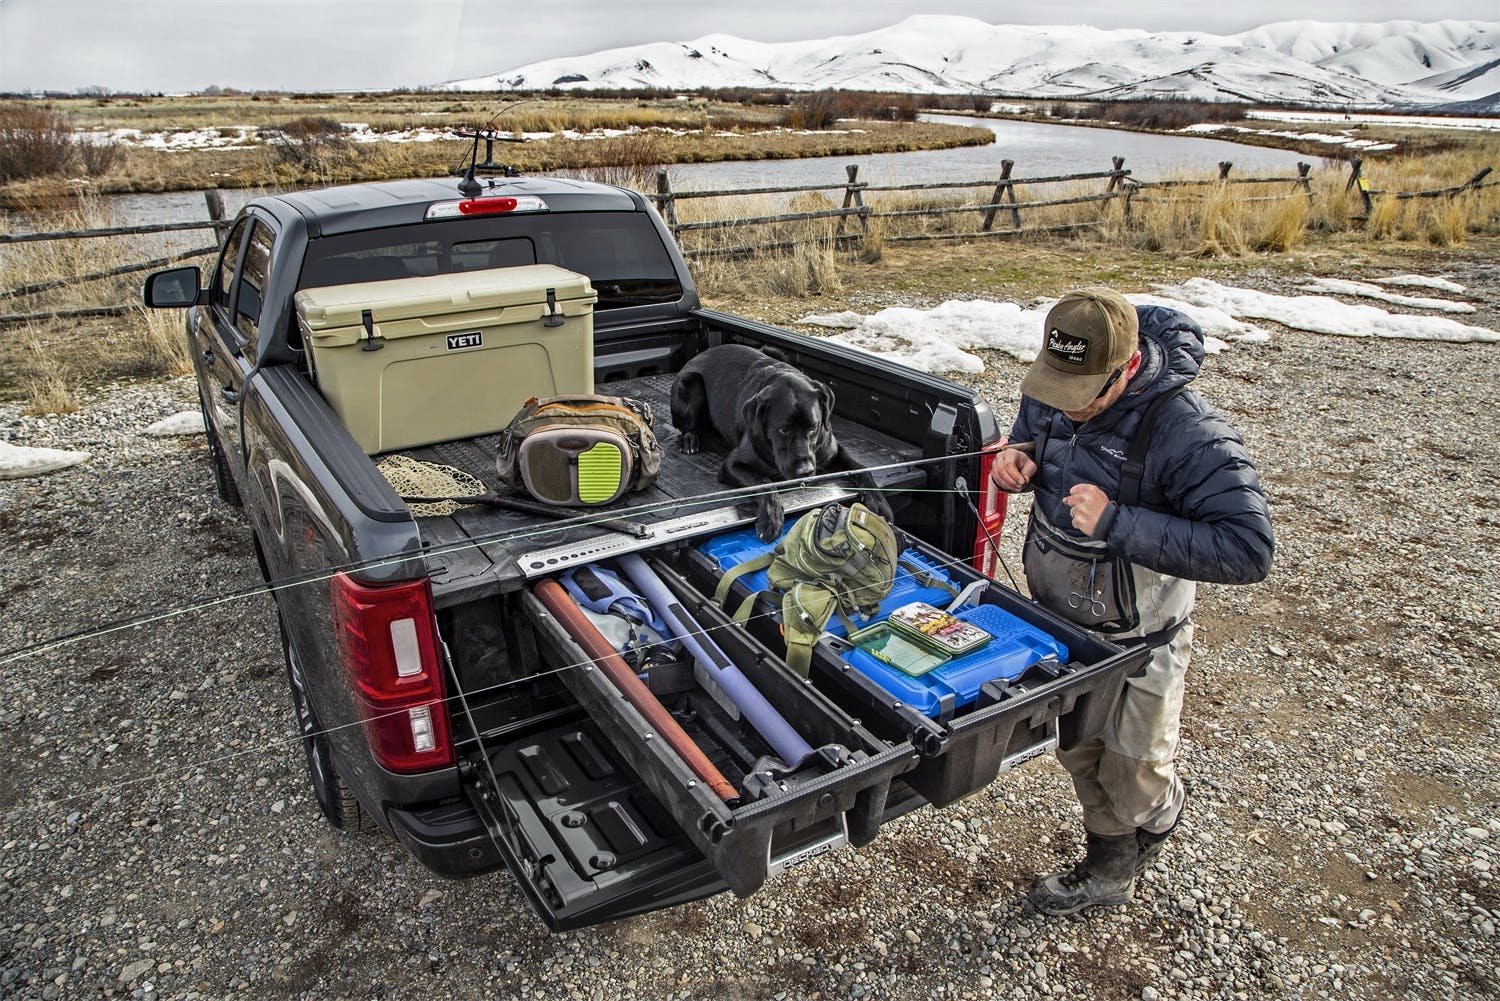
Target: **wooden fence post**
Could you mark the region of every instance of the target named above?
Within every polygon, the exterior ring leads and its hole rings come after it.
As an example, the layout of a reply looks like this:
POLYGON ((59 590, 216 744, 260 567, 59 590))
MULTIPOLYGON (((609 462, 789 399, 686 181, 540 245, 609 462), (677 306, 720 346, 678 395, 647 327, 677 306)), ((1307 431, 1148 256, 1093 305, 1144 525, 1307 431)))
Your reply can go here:
MULTIPOLYGON (((842 208, 847 209, 854 207, 864 209, 861 190, 857 186, 858 164, 848 164, 846 168, 847 183, 845 187, 845 194, 842 208)), ((862 234, 868 234, 868 221, 867 214, 862 211, 858 215, 862 234)), ((839 216, 835 232, 835 239, 842 235, 846 216, 839 216)))
MULTIPOLYGON (((1469 191, 1477 190, 1480 186, 1483 179, 1489 175, 1492 171, 1493 167, 1487 166, 1480 171, 1462 186, 1469 191)), ((1456 191, 1449 197, 1454 197, 1460 192, 1456 191)))
POLYGON ((1368 182, 1362 173, 1362 159, 1356 156, 1351 158, 1351 174, 1346 186, 1346 192, 1353 188, 1357 188, 1363 203, 1366 216, 1367 218, 1373 210, 1373 203, 1368 188, 1368 182))
MULTIPOLYGON (((1014 183, 1009 179, 1015 162, 1009 159, 1002 159, 1002 171, 989 205, 995 206, 986 212, 982 223, 981 231, 991 231, 994 218, 1003 197, 1008 197, 1008 201, 1013 205, 1017 202, 1014 192, 1014 183)), ((1020 213, 1018 209, 1010 208, 1014 229, 1021 229, 1020 213)))
POLYGON ((1297 165, 1299 178, 1293 183, 1302 189, 1306 194, 1310 204, 1314 201, 1314 197, 1310 184, 1310 179, 1309 175, 1311 164, 1304 162, 1299 162, 1297 165))
POLYGON ((1222 161, 1218 163, 1220 181, 1226 181, 1233 165, 1232 161, 1222 161))
POLYGON ((210 220, 216 224, 214 230, 216 242, 221 250, 228 235, 228 227, 225 223, 226 210, 222 194, 218 189, 204 191, 204 195, 208 213, 210 220))
POLYGON ((1124 157, 1120 156, 1112 156, 1112 174, 1106 189, 1106 193, 1124 191, 1123 217, 1128 220, 1131 214, 1131 205, 1134 188, 1124 184, 1124 178, 1120 175, 1123 169, 1124 157))
POLYGON ((670 187, 668 172, 664 167, 657 170, 657 192, 661 196, 659 208, 671 232, 676 236, 678 221, 675 206, 675 202, 670 187))

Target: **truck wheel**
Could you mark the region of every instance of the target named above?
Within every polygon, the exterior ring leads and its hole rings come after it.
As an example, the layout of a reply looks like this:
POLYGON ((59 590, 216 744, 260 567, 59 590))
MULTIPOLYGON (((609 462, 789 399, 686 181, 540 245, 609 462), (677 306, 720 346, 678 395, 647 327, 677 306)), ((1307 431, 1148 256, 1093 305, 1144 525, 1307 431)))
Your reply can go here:
POLYGON ((200 409, 203 416, 212 471, 218 495, 225 503, 235 507, 242 506, 242 501, 226 460, 219 437, 210 419, 207 407, 200 398, 200 409))
POLYGON ((306 758, 312 789, 321 810, 328 822, 336 829, 353 832, 374 832, 380 829, 339 776, 334 766, 330 744, 313 711, 307 696, 301 666, 282 626, 281 635, 294 711, 306 758))

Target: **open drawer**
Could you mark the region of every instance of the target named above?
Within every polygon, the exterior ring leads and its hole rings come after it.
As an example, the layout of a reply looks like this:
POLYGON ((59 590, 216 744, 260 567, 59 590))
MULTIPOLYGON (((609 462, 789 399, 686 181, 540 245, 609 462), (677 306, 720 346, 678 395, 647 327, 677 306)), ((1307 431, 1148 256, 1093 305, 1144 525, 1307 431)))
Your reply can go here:
POLYGON ((734 790, 732 800, 715 793, 591 657, 562 620, 530 589, 509 596, 515 651, 537 679, 527 684, 550 689, 548 713, 530 712, 533 723, 510 727, 485 721, 482 709, 469 717, 475 738, 465 766, 467 793, 534 906, 553 929, 577 927, 706 896, 727 887, 742 896, 756 891, 768 877, 842 845, 868 843, 879 831, 894 778, 918 765, 918 754, 909 740, 883 741, 794 673, 760 641, 729 619, 663 561, 647 558, 674 599, 815 753, 787 768, 746 718, 737 720, 693 679, 686 663, 657 679, 658 667, 649 671, 651 692, 734 790))
MULTIPOLYGON (((920 752, 921 762, 901 779, 932 805, 945 806, 984 787, 1009 768, 1059 747, 1066 749, 1100 732, 1127 674, 1144 664, 1145 648, 1116 646, 1053 614, 1013 591, 903 534, 904 553, 912 553, 930 568, 940 568, 980 611, 994 609, 1040 630, 1067 647, 1067 660, 1042 659, 1010 678, 985 681, 963 705, 945 697, 936 711, 923 712, 857 668, 826 639, 815 646, 810 682, 887 742, 908 741, 920 752)), ((687 577, 699 588, 712 591, 724 566, 696 547, 681 556, 687 577)), ((748 623, 749 630, 774 649, 780 649, 779 622, 771 602, 762 597, 748 623)), ((729 607, 736 607, 753 589, 739 580, 730 591, 729 607)), ((913 597, 936 601, 933 595, 919 590, 892 600, 896 605, 913 597)))

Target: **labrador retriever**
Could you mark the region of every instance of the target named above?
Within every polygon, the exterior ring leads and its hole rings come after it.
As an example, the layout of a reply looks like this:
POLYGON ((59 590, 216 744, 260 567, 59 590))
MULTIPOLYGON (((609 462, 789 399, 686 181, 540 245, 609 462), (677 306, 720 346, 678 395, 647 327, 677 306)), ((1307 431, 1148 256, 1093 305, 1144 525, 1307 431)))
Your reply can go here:
MULTIPOLYGON (((746 345, 722 345, 702 352, 689 361, 677 375, 671 396, 671 415, 684 453, 700 452, 704 433, 716 435, 729 449, 718 474, 721 481, 732 486, 747 486, 811 476, 817 473, 848 470, 858 472, 853 478, 862 491, 861 499, 872 511, 889 520, 892 512, 872 479, 839 443, 830 429, 835 395, 830 387, 814 380, 780 358, 746 345)), ((760 496, 755 527, 761 540, 770 541, 781 532, 786 512, 775 492, 760 496)))

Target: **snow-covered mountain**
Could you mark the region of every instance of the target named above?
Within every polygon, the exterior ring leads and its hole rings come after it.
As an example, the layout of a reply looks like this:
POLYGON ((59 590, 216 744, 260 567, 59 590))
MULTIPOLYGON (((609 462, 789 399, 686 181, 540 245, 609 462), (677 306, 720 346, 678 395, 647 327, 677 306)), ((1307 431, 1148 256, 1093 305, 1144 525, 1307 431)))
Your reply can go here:
POLYGON ((1500 22, 1464 21, 1355 23, 1279 22, 1234 35, 1064 26, 993 25, 969 17, 920 15, 879 30, 818 40, 766 44, 717 33, 686 42, 660 42, 538 62, 439 86, 456 90, 699 88, 744 87, 795 90, 840 89, 929 93, 981 93, 1003 96, 1122 99, 1145 97, 1362 106, 1428 104, 1477 99, 1500 91, 1500 22))

